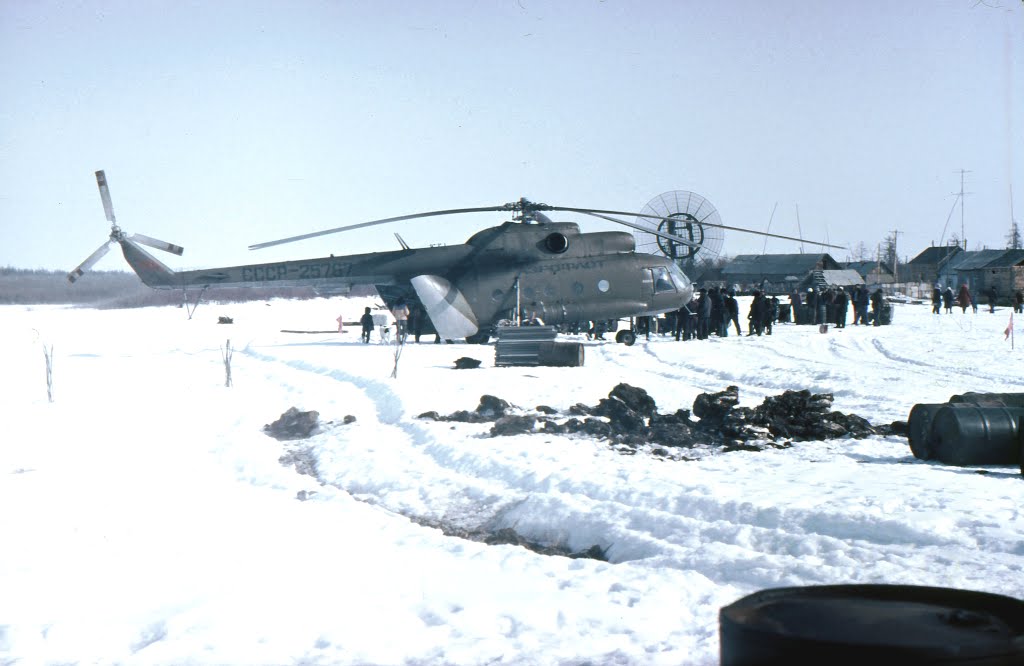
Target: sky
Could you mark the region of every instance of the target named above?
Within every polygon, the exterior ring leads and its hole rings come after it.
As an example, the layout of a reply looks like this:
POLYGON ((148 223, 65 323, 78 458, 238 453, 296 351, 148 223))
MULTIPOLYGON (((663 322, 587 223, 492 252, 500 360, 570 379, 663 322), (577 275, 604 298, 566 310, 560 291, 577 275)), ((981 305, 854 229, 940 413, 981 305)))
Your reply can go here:
MULTIPOLYGON (((1024 600, 1024 489, 1018 465, 955 467, 915 458, 901 435, 810 441, 765 450, 671 449, 660 455, 649 444, 626 456, 601 439, 539 432, 490 438, 491 424, 436 422, 418 415, 475 409, 484 393, 505 399, 519 415, 545 404, 565 417, 575 403, 595 405, 621 381, 646 390, 662 415, 691 408, 697 395, 738 385, 741 406, 752 407, 791 388, 834 394, 833 409, 862 416, 877 426, 908 418, 911 407, 968 391, 1021 392, 1021 348, 1004 337, 1010 309, 931 315, 930 304, 895 304, 892 326, 834 329, 778 324, 771 335, 681 342, 657 335, 630 346, 566 336, 586 347, 583 367, 494 367, 494 346, 408 343, 392 379, 395 347, 358 341, 357 331, 297 334, 281 330, 331 331, 339 314, 353 320, 373 298, 202 304, 191 319, 175 307, 115 310, 43 306, 0 306, 0 403, 8 410, 0 439, 0 662, 40 664, 399 665, 417 664, 642 665, 719 663, 719 609, 763 589, 794 586, 877 584, 918 585, 987 592, 1024 600), (600 545, 609 560, 572 559, 448 536, 423 523, 470 531, 513 528, 526 539, 579 552, 600 545), (291 407, 319 412, 320 431, 305 440, 277 441, 262 429, 291 407), (44 348, 51 350, 53 402, 47 400, 44 348), (478 370, 456 370, 453 362, 464 355, 482 361, 478 370), (224 354, 230 340, 232 386, 226 388, 224 354), (295 458, 316 476, 297 473, 295 458)), ((1024 338, 1024 322, 1017 318, 1014 336, 1024 338)))
MULTIPOLYGON (((395 231, 413 246, 461 243, 477 230, 505 220, 500 213, 403 222, 252 252, 250 244, 371 220, 426 211, 505 204, 523 197, 553 205, 636 211, 665 191, 694 191, 716 206, 723 223, 841 245, 832 253, 842 260, 862 243, 870 255, 895 230, 900 257, 963 234, 970 249, 1004 247, 1011 220, 1011 191, 1024 203, 1024 5, 1010 0, 953 0, 890 2, 656 2, 515 0, 487 2, 22 2, 0 0, 0 239, 0 266, 71 270, 109 234, 92 172, 105 169, 119 226, 186 247, 183 258, 167 257, 172 268, 194 268, 396 249, 395 231)), ((815 246, 728 231, 724 254, 815 251, 815 246)), ((593 231, 616 227, 609 222, 562 213, 593 231)), ((96 268, 125 269, 123 258, 112 252, 96 268)))

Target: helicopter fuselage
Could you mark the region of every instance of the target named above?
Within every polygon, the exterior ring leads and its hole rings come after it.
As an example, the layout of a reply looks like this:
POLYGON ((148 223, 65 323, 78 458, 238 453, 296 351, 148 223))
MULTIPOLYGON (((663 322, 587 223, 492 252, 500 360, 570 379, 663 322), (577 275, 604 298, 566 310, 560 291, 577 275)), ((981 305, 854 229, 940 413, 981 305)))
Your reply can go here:
POLYGON ((262 287, 304 285, 333 291, 357 284, 375 285, 389 307, 396 301, 420 296, 434 325, 444 335, 435 308, 451 304, 481 332, 490 331, 500 320, 514 318, 517 311, 523 316, 541 318, 547 325, 657 314, 680 308, 692 299, 692 283, 669 258, 635 252, 633 235, 617 231, 581 233, 577 224, 564 222, 526 223, 508 222, 476 233, 464 244, 400 250, 177 272, 173 272, 129 239, 120 241, 126 259, 147 286, 166 289, 224 285, 262 287), (433 309, 422 292, 425 279, 430 290, 439 294, 433 309))

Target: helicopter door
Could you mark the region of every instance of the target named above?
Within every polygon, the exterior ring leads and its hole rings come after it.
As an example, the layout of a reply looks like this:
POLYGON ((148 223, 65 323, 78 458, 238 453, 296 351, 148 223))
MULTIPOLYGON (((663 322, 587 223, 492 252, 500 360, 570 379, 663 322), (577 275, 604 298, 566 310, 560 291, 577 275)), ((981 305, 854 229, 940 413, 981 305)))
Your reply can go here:
POLYGON ((649 303, 651 300, 655 291, 654 287, 655 283, 655 278, 654 271, 658 269, 643 269, 641 273, 641 299, 645 302, 649 303))

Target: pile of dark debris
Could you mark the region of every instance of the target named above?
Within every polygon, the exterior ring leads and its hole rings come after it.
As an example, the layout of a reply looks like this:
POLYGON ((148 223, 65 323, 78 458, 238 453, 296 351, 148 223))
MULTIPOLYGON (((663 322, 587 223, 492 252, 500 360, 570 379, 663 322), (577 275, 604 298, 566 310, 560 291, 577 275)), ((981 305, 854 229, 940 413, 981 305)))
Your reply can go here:
POLYGON ((443 421, 474 423, 494 422, 489 434, 493 437, 529 433, 580 434, 615 443, 620 451, 630 453, 642 446, 655 445, 654 453, 668 453, 662 447, 682 448, 713 447, 726 451, 789 447, 792 442, 844 438, 863 438, 876 435, 905 434, 904 423, 875 426, 860 416, 832 411, 833 395, 789 390, 777 396, 769 396, 757 407, 739 407, 739 389, 734 385, 716 393, 702 393, 695 399, 692 411, 681 409, 669 414, 658 413, 655 401, 644 389, 621 383, 594 406, 577 403, 564 413, 542 404, 530 411, 517 408, 506 401, 491 395, 483 395, 474 411, 461 410, 446 416, 433 412, 422 413, 419 418, 443 421))

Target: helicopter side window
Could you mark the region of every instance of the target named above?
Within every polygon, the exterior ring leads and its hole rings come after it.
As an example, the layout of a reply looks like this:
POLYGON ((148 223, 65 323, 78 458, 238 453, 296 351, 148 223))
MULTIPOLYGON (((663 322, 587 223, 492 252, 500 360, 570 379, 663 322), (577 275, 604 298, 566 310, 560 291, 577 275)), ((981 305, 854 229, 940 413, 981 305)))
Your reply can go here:
POLYGON ((662 293, 675 291, 675 286, 669 276, 668 270, 664 267, 655 267, 652 269, 654 278, 654 289, 655 293, 662 293))

